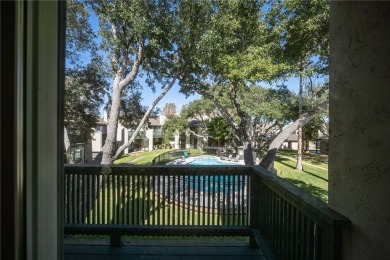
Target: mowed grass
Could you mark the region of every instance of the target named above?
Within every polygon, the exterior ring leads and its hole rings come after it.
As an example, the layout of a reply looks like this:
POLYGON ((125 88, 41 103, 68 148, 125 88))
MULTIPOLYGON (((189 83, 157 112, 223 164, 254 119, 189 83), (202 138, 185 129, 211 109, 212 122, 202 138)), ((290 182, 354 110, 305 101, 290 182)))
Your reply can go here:
MULTIPOLYGON (((299 171, 295 170, 296 160, 292 160, 285 158, 280 157, 278 152, 275 162, 274 166, 277 171, 277 175, 295 185, 303 189, 318 198, 328 203, 328 171, 320 168, 311 166, 303 163, 303 171, 299 171)), ((319 166, 327 169, 327 162, 321 162, 319 166)), ((306 162, 311 163, 315 158, 308 160, 304 157, 303 161, 306 162)), ((286 155, 285 151, 282 151, 282 155, 286 155)))
MULTIPOLYGON (((303 171, 299 172, 295 170, 296 159, 296 151, 290 150, 279 150, 275 162, 275 168, 277 171, 279 176, 287 180, 293 184, 301 188, 320 199, 326 202, 328 201, 328 171, 326 170, 315 167, 305 164, 303 164, 303 171), (284 158, 280 156, 290 157, 291 159, 284 158)), ((132 153, 121 157, 113 163, 117 165, 151 165, 152 160, 157 156, 166 152, 175 151, 172 149, 160 149, 162 150, 145 151, 132 153)), ((303 162, 315 165, 327 169, 328 167, 328 158, 326 155, 310 154, 303 154, 303 162)), ((192 149, 190 151, 190 156, 197 156, 205 154, 204 150, 192 149)))
POLYGON ((159 149, 159 150, 135 152, 125 155, 122 156, 113 163, 116 165, 121 165, 119 164, 130 165, 151 165, 153 159, 157 156, 166 152, 173 151, 175 151, 171 149, 159 149))
MULTIPOLYGON (((99 193, 96 203, 94 203, 91 209, 84 213, 83 217, 78 215, 73 217, 77 220, 82 219, 83 223, 118 224, 153 225, 198 225, 202 226, 215 225, 237 225, 247 223, 247 218, 246 214, 240 214, 236 211, 234 216, 217 214, 217 212, 207 211, 207 207, 196 206, 182 202, 184 201, 177 202, 173 197, 164 199, 156 194, 156 190, 150 190, 147 184, 149 181, 145 178, 135 179, 129 176, 124 176, 120 179, 112 178, 107 179, 108 183, 99 193), (117 180, 116 189, 113 189, 114 180, 117 180)), ((206 240, 246 240, 246 237, 210 237, 206 240)), ((107 239, 109 236, 93 235, 78 235, 77 238, 88 239, 107 239)), ((126 239, 137 240, 141 239, 146 240, 150 239, 155 240, 156 236, 126 236, 126 239)), ((205 237, 199 237, 191 236, 185 239, 201 240, 205 237)), ((183 237, 169 237, 172 240, 179 239, 183 237)), ((160 237, 160 239, 166 240, 168 237, 160 237)), ((221 207, 220 212, 223 212, 221 207)))
MULTIPOLYGON (((329 167, 328 166, 328 155, 309 153, 303 153, 303 161, 311 164, 325 168, 329 167)), ((297 151, 295 150, 279 150, 278 153, 278 155, 285 156, 295 159, 296 159, 297 155, 297 151)))
MULTIPOLYGON (((125 155, 123 155, 113 163, 116 165, 151 165, 154 158, 163 153, 177 151, 174 149, 158 149, 160 150, 146 151, 136 152, 125 155)), ((201 150, 195 149, 191 149, 189 150, 191 158, 193 156, 197 156, 205 154, 205 152, 201 150)))
MULTIPOLYGON (((222 225, 223 223, 236 224, 245 220, 236 217, 233 220, 211 212, 203 211, 207 206, 204 208, 185 203, 181 200, 179 206, 179 202, 173 203, 174 199, 170 198, 163 199, 156 194, 156 191, 151 191, 146 187, 141 178, 140 184, 134 184, 134 187, 129 189, 121 183, 117 184, 118 188, 114 190, 106 187, 100 193, 97 199, 97 203, 92 209, 88 211, 88 215, 83 219, 87 223, 93 223, 99 219, 101 223, 108 224, 126 224, 149 225, 163 224, 164 225, 222 225), (99 203, 99 210, 97 206, 99 203)), ((127 182, 127 177, 121 181, 127 182)), ((132 182, 129 178, 129 182, 133 187, 132 182)))

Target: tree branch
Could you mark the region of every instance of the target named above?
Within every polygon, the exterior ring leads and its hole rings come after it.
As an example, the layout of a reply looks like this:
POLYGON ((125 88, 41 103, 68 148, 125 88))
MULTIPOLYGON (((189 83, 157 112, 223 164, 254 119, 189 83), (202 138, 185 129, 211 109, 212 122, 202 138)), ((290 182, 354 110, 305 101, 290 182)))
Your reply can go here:
POLYGON ((142 56, 144 48, 144 41, 143 39, 139 46, 137 56, 135 61, 132 67, 130 74, 124 79, 119 83, 119 87, 121 90, 126 86, 134 81, 138 73, 139 68, 142 60, 142 56))
POLYGON ((198 137, 203 138, 204 138, 204 135, 200 135, 196 133, 194 132, 196 131, 190 130, 189 131, 189 132, 198 137))
POLYGON ((277 151, 290 134, 291 134, 295 131, 300 127, 302 127, 311 121, 314 117, 323 112, 328 108, 328 100, 323 103, 315 110, 302 114, 298 119, 288 126, 272 141, 270 145, 267 153, 263 159, 261 160, 260 165, 266 169, 270 169, 273 168, 273 163, 275 159, 276 153, 277 151))
POLYGON ((111 160, 112 162, 127 148, 134 142, 135 138, 141 129, 144 125, 146 120, 151 112, 157 104, 173 86, 177 78, 176 74, 170 83, 166 88, 164 88, 160 94, 148 108, 133 134, 128 142, 119 147, 114 156, 111 160))
MULTIPOLYGON (((198 88, 194 89, 197 93, 210 100, 213 101, 217 108, 219 109, 223 116, 235 130, 238 129, 238 125, 235 123, 233 119, 228 112, 225 107, 220 104, 213 96, 205 91, 198 88)), ((202 83, 200 84, 207 85, 206 83, 202 83)))

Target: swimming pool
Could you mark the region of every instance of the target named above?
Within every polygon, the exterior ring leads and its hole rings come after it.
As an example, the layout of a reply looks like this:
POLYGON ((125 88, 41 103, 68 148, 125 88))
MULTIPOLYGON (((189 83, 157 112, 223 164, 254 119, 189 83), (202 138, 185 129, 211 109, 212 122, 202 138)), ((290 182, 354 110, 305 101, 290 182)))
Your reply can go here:
POLYGON ((188 162, 187 165, 239 165, 239 163, 237 162, 233 162, 219 159, 218 157, 212 156, 200 156, 198 157, 190 158, 191 161, 188 162))
MULTIPOLYGON (((220 174, 214 174, 174 176, 161 176, 155 187, 164 198, 170 198, 171 201, 177 201, 181 200, 185 204, 203 207, 214 208, 222 207, 231 209, 240 207, 242 212, 246 212, 247 194, 249 188, 248 183, 248 177, 244 175, 232 175, 225 172, 220 174)), ((192 157, 184 159, 179 159, 167 164, 194 166, 211 166, 215 165, 238 166, 243 164, 222 159, 216 156, 204 155, 205 156, 192 157)))

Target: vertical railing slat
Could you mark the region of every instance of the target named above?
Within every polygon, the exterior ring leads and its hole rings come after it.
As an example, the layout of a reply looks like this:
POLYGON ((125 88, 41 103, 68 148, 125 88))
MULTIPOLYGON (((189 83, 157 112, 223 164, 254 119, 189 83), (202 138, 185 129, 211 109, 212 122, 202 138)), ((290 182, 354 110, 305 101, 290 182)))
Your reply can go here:
POLYGON ((91 187, 90 178, 90 174, 87 174, 86 177, 86 211, 86 222, 87 224, 91 224, 90 220, 91 206, 92 205, 91 200, 91 187))
POLYGON ((178 217, 177 215, 177 222, 179 226, 181 223, 181 177, 179 174, 177 177, 177 183, 178 181, 177 185, 178 189, 177 195, 178 201, 177 199, 178 206, 177 213, 178 217))
POLYGON ((171 175, 167 175, 167 194, 168 204, 167 219, 167 223, 168 225, 172 225, 171 218, 171 202, 172 204, 171 197, 171 175))
POLYGON ((186 213, 187 211, 187 221, 186 225, 190 225, 191 212, 191 208, 190 204, 191 206, 190 200, 191 202, 191 186, 190 188, 191 179, 189 175, 187 177, 187 207, 186 213))
POLYGON ((68 174, 69 175, 65 175, 65 196, 66 196, 65 203, 66 214, 65 217, 65 223, 71 223, 71 190, 72 188, 71 183, 71 179, 72 175, 68 174))
POLYGON ((237 181, 237 213, 237 223, 238 225, 242 225, 242 219, 241 202, 241 180, 242 176, 240 175, 239 174, 237 181))
POLYGON ((192 219, 191 224, 194 225, 195 225, 195 210, 196 212, 195 207, 196 207, 195 202, 196 187, 195 182, 195 175, 192 175, 192 219))
POLYGON ((121 190, 122 197, 121 198, 121 214, 122 212, 121 218, 121 222, 122 224, 126 224, 125 217, 126 219, 126 204, 127 206, 126 199, 126 180, 125 175, 121 175, 121 190))
POLYGON ((216 178, 215 174, 213 177, 212 194, 212 225, 215 225, 215 221, 216 215, 215 217, 215 212, 216 204, 215 206, 216 200, 215 202, 216 198, 216 178))
POLYGON ((198 219, 197 224, 200 225, 201 225, 201 209, 200 211, 201 207, 200 208, 201 200, 201 189, 200 191, 201 185, 201 176, 199 175, 197 175, 197 195, 198 193, 197 201, 197 205, 198 219))
POLYGON ((146 178, 147 196, 147 215, 147 224, 150 225, 151 223, 151 217, 153 210, 151 207, 151 191, 152 185, 150 177, 150 175, 147 175, 146 178))
POLYGON ((231 175, 227 175, 227 187, 228 191, 227 200, 227 225, 231 225, 231 219, 230 214, 232 203, 231 204, 232 199, 231 184, 231 175))
POLYGON ((172 225, 177 225, 176 220, 176 212, 175 212, 177 200, 176 199, 176 176, 173 176, 172 181, 173 188, 172 191, 173 192, 172 196, 173 200, 172 215, 172 225))
POLYGON ((119 224, 120 224, 120 219, 121 203, 121 198, 120 179, 120 175, 116 175, 116 180, 117 180, 116 184, 117 188, 117 199, 115 209, 116 207, 116 223, 119 224))
POLYGON ((162 225, 166 225, 165 218, 165 212, 166 214, 165 210, 166 206, 165 208, 166 198, 166 175, 162 175, 162 182, 163 180, 162 186, 163 202, 161 203, 163 203, 162 207, 163 205, 162 218, 162 225))
POLYGON ((136 200, 135 196, 136 192, 135 185, 135 175, 131 175, 131 224, 136 224, 135 219, 135 215, 136 211, 135 206, 135 200, 136 200))
POLYGON ((206 188, 206 176, 204 175, 202 175, 202 182, 203 186, 202 193, 202 198, 203 202, 202 209, 203 213, 202 211, 203 218, 202 221, 203 225, 206 225, 206 192, 205 194, 206 188))
POLYGON ((102 224, 106 224, 107 223, 106 214, 107 211, 106 206, 106 199, 107 187, 108 177, 106 176, 100 178, 105 178, 98 181, 102 182, 102 201, 101 214, 102 224))
POLYGON ((98 197, 99 194, 97 189, 96 180, 96 175, 92 175, 92 194, 93 194, 92 197, 93 208, 92 211, 93 213, 92 218, 92 222, 93 224, 97 224, 97 205, 99 204, 98 197))
POLYGON ((211 189, 210 183, 211 179, 211 176, 207 176, 207 180, 206 191, 205 191, 207 195, 207 201, 206 199, 207 203, 206 202, 207 206, 207 225, 210 225, 211 216, 210 209, 211 211, 210 206, 210 198, 211 193, 210 189, 211 189))
POLYGON ((236 206, 236 176, 234 175, 232 175, 233 180, 232 181, 232 203, 233 201, 232 206, 232 223, 234 226, 237 225, 236 220, 236 214, 235 210, 236 206))
POLYGON ((140 206, 141 198, 140 196, 141 192, 140 188, 141 186, 141 175, 136 175, 136 180, 137 186, 136 193, 137 191, 136 206, 136 213, 137 222, 136 220, 137 225, 140 225, 141 223, 141 217, 142 219, 140 206))
POLYGON ((183 198, 182 205, 182 209, 181 207, 182 213, 182 225, 185 225, 185 211, 186 213, 185 206, 186 191, 185 184, 185 177, 184 175, 180 177, 182 177, 182 200, 183 198))
POLYGON ((128 175, 126 177, 126 185, 127 189, 126 204, 126 224, 131 224, 131 212, 130 214, 131 208, 131 177, 132 176, 128 175))

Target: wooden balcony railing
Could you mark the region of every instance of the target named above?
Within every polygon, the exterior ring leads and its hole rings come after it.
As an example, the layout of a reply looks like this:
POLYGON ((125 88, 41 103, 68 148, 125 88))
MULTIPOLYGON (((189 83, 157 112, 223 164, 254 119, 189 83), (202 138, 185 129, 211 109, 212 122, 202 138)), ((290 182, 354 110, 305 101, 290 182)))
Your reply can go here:
POLYGON ((348 225, 349 221, 339 214, 328 208, 326 204, 260 167, 240 166, 174 166, 130 167, 114 166, 107 168, 96 166, 65 166, 65 234, 103 234, 110 235, 112 246, 120 246, 122 235, 189 236, 249 236, 251 246, 260 246, 266 256, 271 259, 275 257, 282 259, 337 259, 339 255, 338 246, 341 242, 339 229, 348 225))

